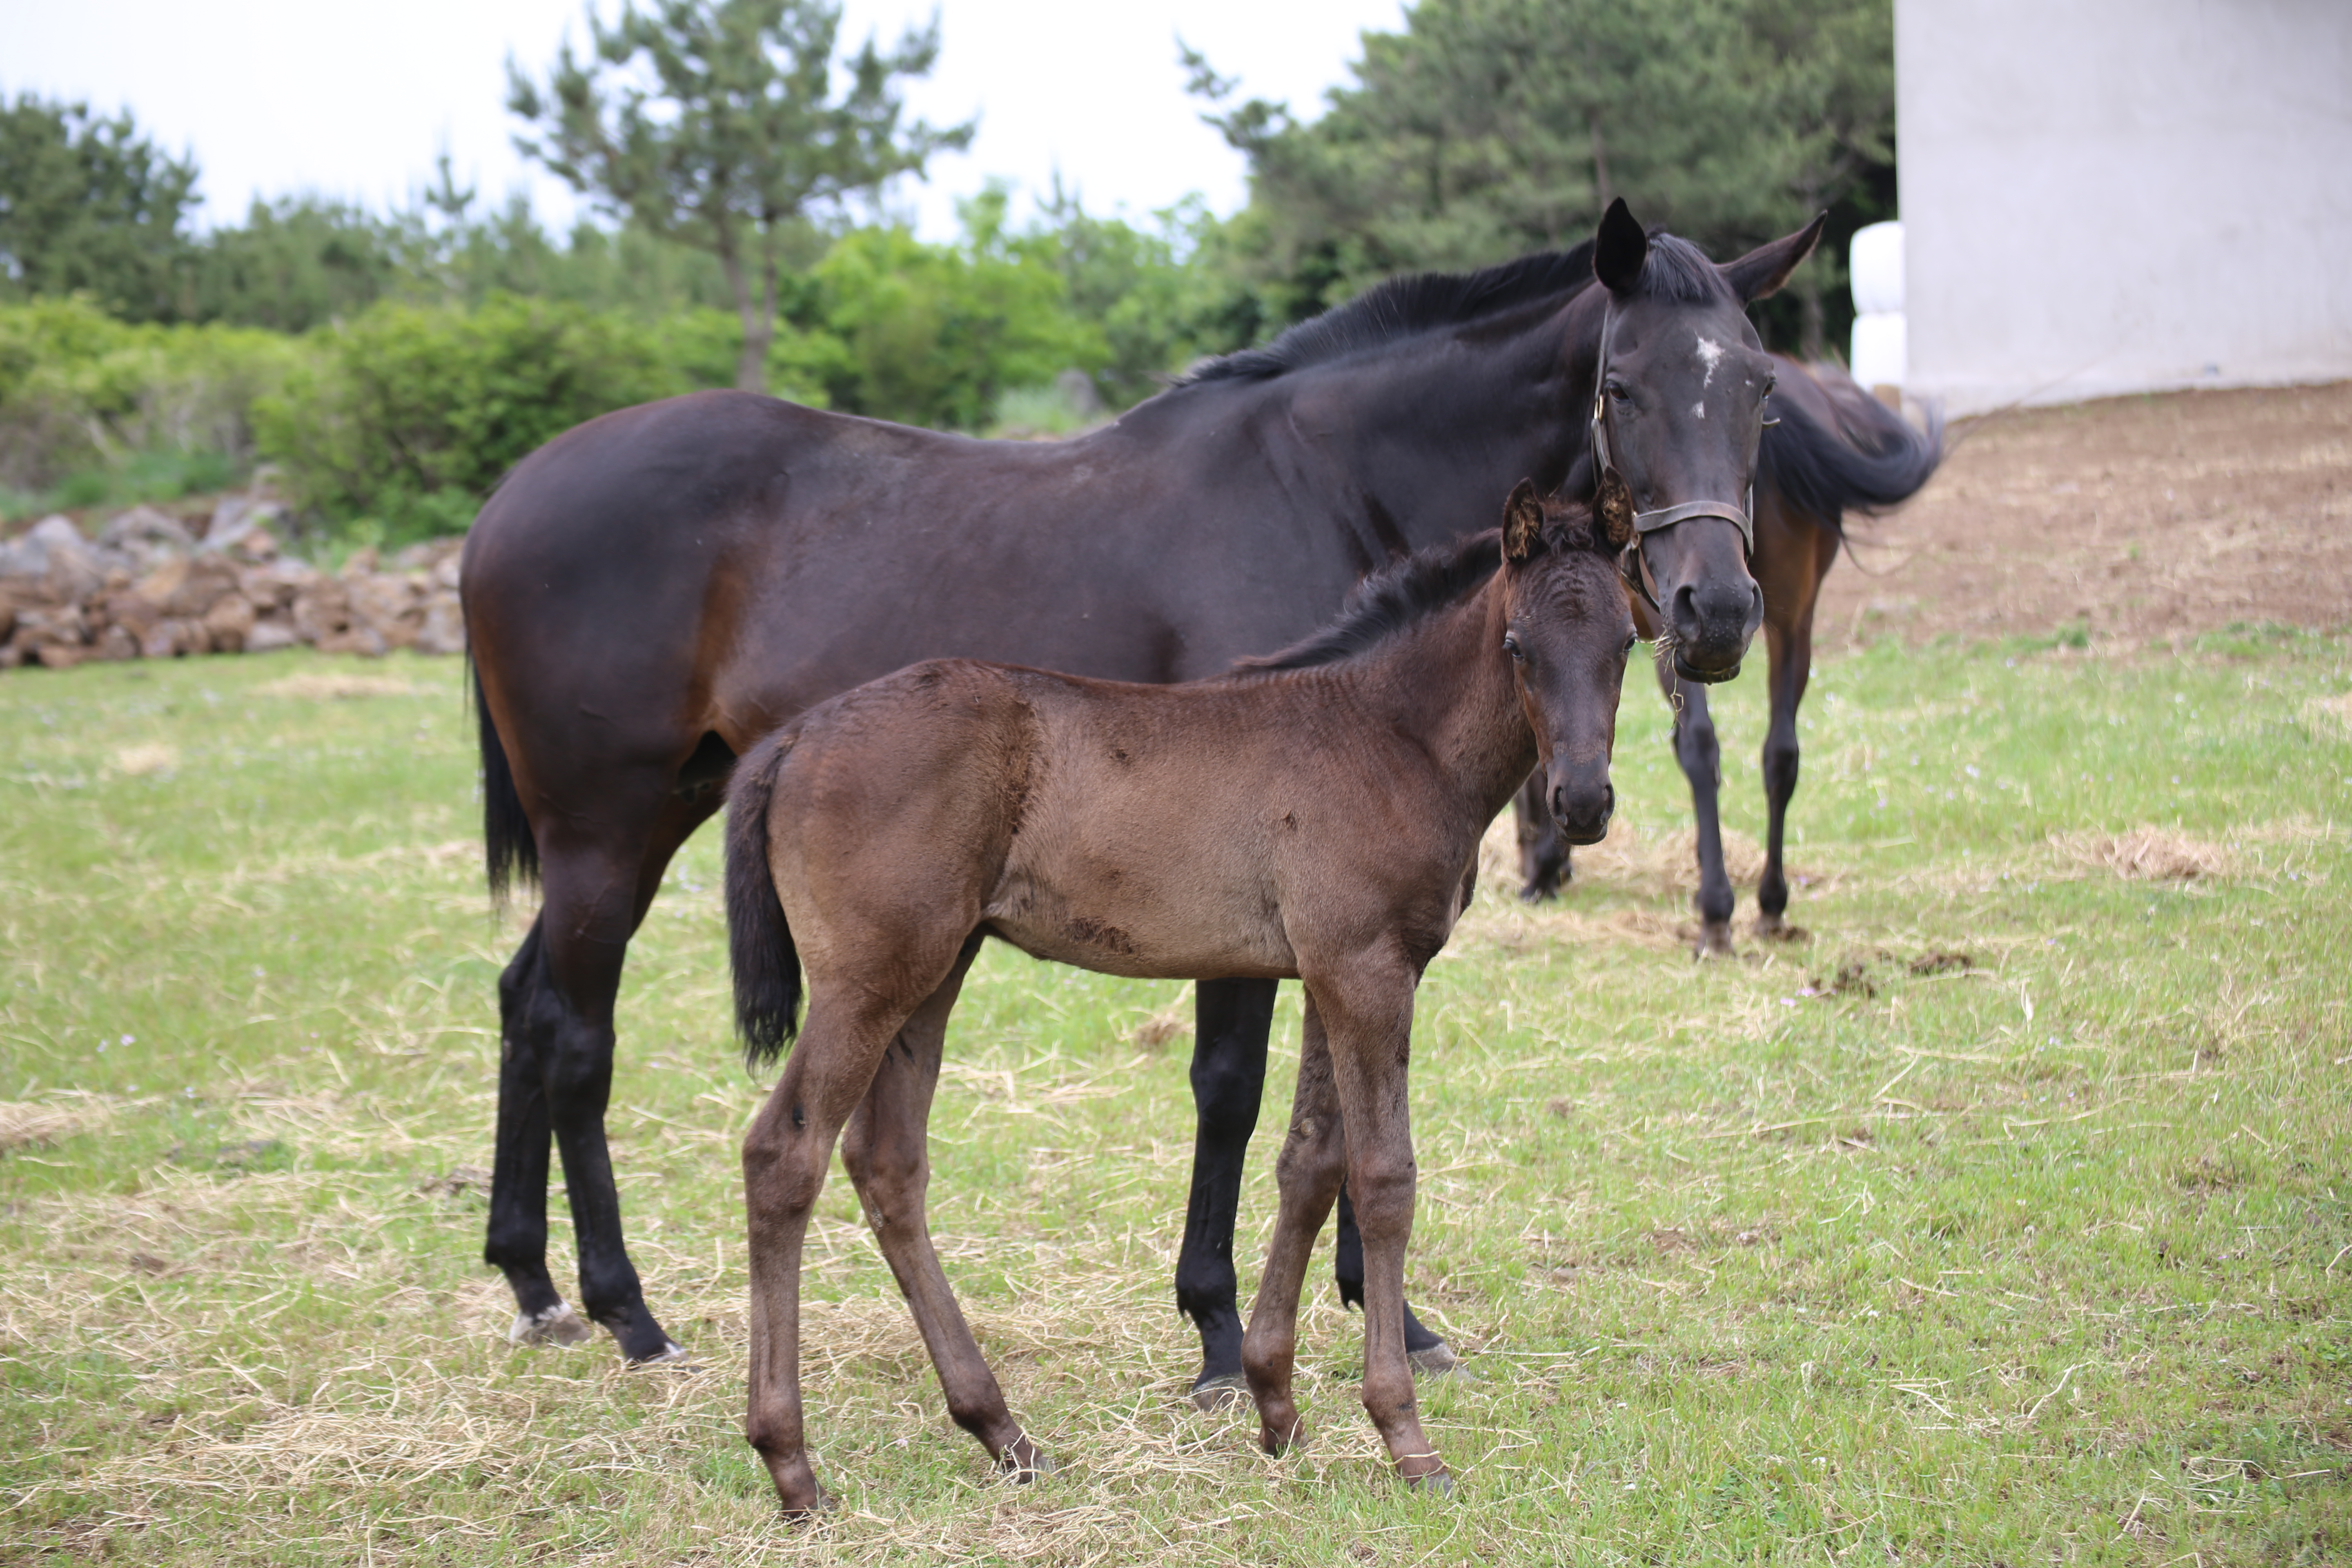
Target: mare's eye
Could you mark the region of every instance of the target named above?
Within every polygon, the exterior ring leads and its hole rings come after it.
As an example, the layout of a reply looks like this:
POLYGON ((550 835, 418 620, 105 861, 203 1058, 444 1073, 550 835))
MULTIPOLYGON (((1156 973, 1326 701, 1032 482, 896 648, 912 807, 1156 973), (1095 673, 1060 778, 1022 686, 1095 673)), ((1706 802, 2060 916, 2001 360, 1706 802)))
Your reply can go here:
POLYGON ((1622 405, 1631 403, 1630 390, 1624 384, 1612 380, 1606 387, 1607 395, 1612 401, 1622 405))
POLYGON ((1525 653, 1515 634, 1507 632, 1502 645, 1506 652, 1515 660, 1525 662, 1525 653))

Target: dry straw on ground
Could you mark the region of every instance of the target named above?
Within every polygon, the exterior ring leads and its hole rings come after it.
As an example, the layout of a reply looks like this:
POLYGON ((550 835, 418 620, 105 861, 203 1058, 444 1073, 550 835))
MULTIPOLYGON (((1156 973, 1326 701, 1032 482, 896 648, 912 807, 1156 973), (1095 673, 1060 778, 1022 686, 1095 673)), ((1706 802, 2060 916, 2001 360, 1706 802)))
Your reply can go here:
POLYGON ((2083 865, 2109 871, 2130 880, 2190 880, 2226 875, 2235 868, 2236 858, 2230 849, 2156 826, 2140 826, 2119 834, 2075 833, 2053 836, 2053 842, 2066 857, 2083 865))
POLYGON ((141 743, 119 749, 114 757, 115 769, 124 775, 138 776, 169 773, 177 767, 181 756, 177 748, 166 743, 141 743))
POLYGON ((345 700, 375 697, 403 697, 415 695, 418 689, 412 683, 397 678, 331 672, 300 674, 283 678, 255 688, 258 695, 308 700, 345 700))

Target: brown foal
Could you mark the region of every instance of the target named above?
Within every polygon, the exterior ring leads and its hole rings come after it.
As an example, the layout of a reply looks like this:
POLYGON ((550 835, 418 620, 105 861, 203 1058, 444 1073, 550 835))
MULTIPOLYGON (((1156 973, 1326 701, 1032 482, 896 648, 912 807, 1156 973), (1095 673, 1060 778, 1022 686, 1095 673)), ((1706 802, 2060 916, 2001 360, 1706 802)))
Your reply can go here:
POLYGON ((1364 1405, 1408 1482, 1438 1490, 1451 1484, 1419 1423, 1403 1336, 1402 1267, 1416 1186, 1406 1095, 1410 1026, 1417 982, 1463 912, 1482 832, 1540 761, 1563 837, 1594 843, 1606 833, 1615 715, 1633 629, 1607 541, 1584 509, 1539 502, 1524 481, 1507 502, 1503 530, 1414 555, 1366 584, 1349 613, 1287 652, 1183 686, 1133 685, 956 659, 920 663, 825 701, 743 759, 728 803, 728 901, 739 1023, 755 1058, 793 1040, 804 963, 809 1016, 745 1142, 751 1303, 748 1434, 790 1510, 824 1506, 806 1449, 799 1373, 799 1283, 803 1237, 835 1143, 935 1363, 951 1415, 1017 1478, 1048 1464, 1013 1416, 944 1277, 926 1228, 927 1125, 948 1018, 982 937, 992 933, 1032 954, 1118 975, 1168 978, 1297 977, 1305 991, 1305 1036, 1292 1119, 1278 1164, 1279 1215, 1244 1342, 1244 1366, 1270 1454, 1304 1438, 1291 1385, 1297 1303, 1312 1246, 1346 1177, 1366 1255, 1364 1405))

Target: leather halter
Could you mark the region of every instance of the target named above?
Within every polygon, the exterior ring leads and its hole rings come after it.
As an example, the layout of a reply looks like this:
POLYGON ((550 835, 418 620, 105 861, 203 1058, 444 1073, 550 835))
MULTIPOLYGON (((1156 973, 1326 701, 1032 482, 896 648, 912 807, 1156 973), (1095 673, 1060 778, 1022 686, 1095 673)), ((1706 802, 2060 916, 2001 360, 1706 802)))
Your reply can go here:
MULTIPOLYGON (((1739 530, 1745 557, 1753 556, 1753 485, 1751 478, 1745 508, 1730 501, 1695 500, 1633 513, 1633 538, 1618 558, 1621 574, 1657 615, 1664 614, 1651 586, 1642 547, 1644 536, 1696 517, 1712 517, 1728 521, 1739 530)), ((1613 330, 1613 297, 1604 307, 1604 317, 1599 341, 1590 436, 1597 480, 1615 473, 1607 427, 1607 371, 1610 343, 1613 330)))

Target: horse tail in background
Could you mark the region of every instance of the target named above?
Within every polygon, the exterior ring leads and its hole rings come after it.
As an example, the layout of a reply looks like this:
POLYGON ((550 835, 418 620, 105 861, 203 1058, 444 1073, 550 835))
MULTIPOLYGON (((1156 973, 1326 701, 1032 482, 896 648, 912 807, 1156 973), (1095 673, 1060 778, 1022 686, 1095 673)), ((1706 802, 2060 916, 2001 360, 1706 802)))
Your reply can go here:
POLYGON ((770 858, 770 803, 778 773, 796 737, 789 734, 769 741, 745 759, 730 785, 726 825, 726 900, 737 1026, 744 1043, 746 1067, 753 1069, 772 1063, 796 1036, 803 980, 797 955, 775 888, 770 858))
POLYGON ((468 658, 468 671, 473 689, 481 762, 487 878, 493 902, 503 906, 516 879, 530 884, 538 880, 541 861, 533 830, 520 798, 509 763, 488 707, 478 669, 468 658))
POLYGON ((1774 491, 1794 510, 1842 535, 1845 511, 1876 512, 1903 503, 1926 485, 1945 456, 1941 411, 1930 410, 1927 430, 1920 431, 1853 384, 1842 371, 1824 366, 1804 368, 1829 403, 1832 424, 1827 426, 1796 397, 1773 400, 1779 422, 1765 428, 1759 456, 1759 481, 1774 491))

